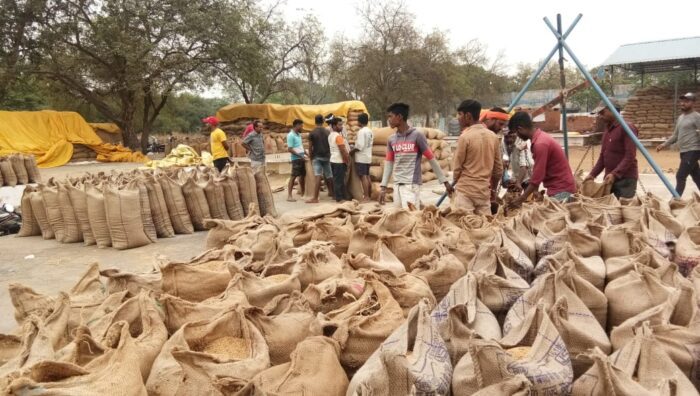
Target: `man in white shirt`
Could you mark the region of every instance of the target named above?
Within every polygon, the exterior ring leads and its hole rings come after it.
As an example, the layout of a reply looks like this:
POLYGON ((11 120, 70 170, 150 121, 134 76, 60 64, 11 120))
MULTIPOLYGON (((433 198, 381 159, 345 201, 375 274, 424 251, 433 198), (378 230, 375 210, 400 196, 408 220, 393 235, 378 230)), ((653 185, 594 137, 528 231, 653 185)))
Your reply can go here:
POLYGON ((358 122, 361 127, 358 133, 353 151, 355 154, 355 167, 362 184, 363 192, 363 201, 366 202, 370 200, 371 194, 371 181, 369 171, 372 159, 373 133, 371 129, 367 127, 369 121, 367 113, 361 113, 358 117, 358 122))

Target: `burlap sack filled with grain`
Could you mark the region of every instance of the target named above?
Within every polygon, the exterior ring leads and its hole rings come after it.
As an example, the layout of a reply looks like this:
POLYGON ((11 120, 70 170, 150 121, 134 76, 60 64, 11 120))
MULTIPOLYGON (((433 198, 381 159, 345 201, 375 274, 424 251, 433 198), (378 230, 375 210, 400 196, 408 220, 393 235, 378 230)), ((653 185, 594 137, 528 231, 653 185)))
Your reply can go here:
POLYGON ((28 175, 24 164, 24 160, 22 156, 18 154, 14 154, 9 156, 8 158, 17 179, 17 184, 25 185, 29 183, 28 175))
POLYGON ((586 180, 577 185, 579 193, 587 197, 596 198, 600 198, 607 195, 611 194, 612 187, 612 183, 599 183, 593 180, 586 180))
POLYGON ((131 180, 127 185, 128 188, 133 188, 138 189, 139 193, 140 211, 145 233, 151 242, 156 242, 157 238, 157 231, 154 223, 148 191, 143 181, 139 179, 131 180))
POLYGON ((205 175, 198 180, 204 185, 204 191, 209 208, 211 218, 227 220, 230 220, 226 206, 225 196, 223 187, 220 182, 214 180, 213 176, 205 175))
POLYGON ((85 246, 96 245, 96 240, 90 225, 87 201, 87 194, 84 185, 80 184, 76 186, 70 184, 66 184, 65 187, 66 188, 74 211, 75 217, 78 223, 83 239, 85 246))
POLYGON ((624 224, 625 225, 620 225, 603 228, 600 237, 602 245, 601 254, 602 258, 606 261, 611 258, 630 255, 634 249, 635 231, 641 231, 641 229, 635 230, 635 226, 624 224))
POLYGON ((184 172, 180 174, 180 181, 188 212, 195 231, 202 231, 206 230, 204 223, 204 219, 211 218, 211 215, 203 186, 197 183, 192 175, 186 175, 184 172))
POLYGON ((141 290, 158 292, 162 292, 162 276, 160 272, 143 273, 137 274, 123 271, 112 268, 99 271, 100 275, 107 278, 107 282, 106 286, 108 294, 120 293, 118 292, 126 291, 130 297, 136 296, 140 294, 141 290))
POLYGON ((254 174, 257 198, 259 205, 261 216, 269 215, 273 217, 278 217, 278 213, 275 206, 274 199, 270 185, 265 172, 258 172, 254 174))
POLYGON ((248 302, 245 294, 238 290, 232 289, 228 289, 219 295, 207 299, 200 302, 193 302, 168 294, 162 294, 158 299, 163 308, 165 319, 164 321, 169 333, 172 334, 178 330, 186 323, 204 320, 215 316, 221 312, 234 306, 248 306, 248 302))
POLYGON ((347 391, 347 395, 388 394, 449 394, 452 377, 452 367, 447 352, 447 348, 440 336, 436 325, 431 320, 428 303, 423 301, 411 310, 405 322, 386 339, 353 377, 347 391))
POLYGON ((649 391, 633 379, 632 376, 616 365, 612 363, 611 359, 606 354, 599 350, 593 350, 585 356, 592 361, 592 367, 583 375, 574 382, 572 389, 572 395, 640 395, 649 396, 663 394, 649 391))
POLYGON ((465 354, 455 367, 452 385, 453 395, 471 395, 484 388, 511 378, 518 374, 524 374, 532 384, 532 395, 555 394, 570 394, 573 372, 566 346, 549 318, 541 306, 532 311, 522 329, 507 336, 498 343, 492 341, 474 340, 469 347, 469 353, 465 354))
POLYGON ((308 395, 319 395, 340 396, 345 395, 348 385, 348 378, 338 360, 340 348, 337 342, 327 337, 315 336, 306 339, 299 343, 292 354, 290 362, 275 366, 260 373, 253 378, 249 386, 251 394, 297 395, 301 394, 308 395))
POLYGON ((367 269, 377 271, 387 271, 396 276, 406 273, 405 267, 388 248, 384 243, 379 243, 375 248, 375 252, 373 256, 376 260, 371 257, 361 253, 356 255, 352 254, 344 255, 343 258, 344 263, 354 270, 363 269, 367 269))
POLYGON ((685 229, 678 239, 673 260, 678 265, 680 273, 687 277, 700 262, 700 227, 694 226, 685 229))
POLYGON ((36 159, 33 154, 29 154, 23 157, 25 168, 27 172, 29 183, 37 183, 41 181, 40 174, 36 161, 36 159))
POLYGON ((296 274, 292 275, 275 275, 268 277, 260 277, 250 272, 237 269, 231 270, 232 278, 228 288, 243 291, 252 306, 263 307, 279 294, 287 294, 301 290, 301 284, 296 274))
POLYGON ((700 202, 692 202, 686 206, 682 209, 674 213, 674 215, 679 222, 685 227, 689 227, 696 226, 700 223, 700 202))
POLYGON ((569 307, 569 313, 575 316, 574 321, 580 320, 582 325, 593 326, 598 323, 601 328, 605 329, 607 318, 608 301, 605 294, 590 283, 578 275, 572 262, 568 261, 560 268, 552 271, 538 278, 533 284, 513 305, 508 314, 504 323, 504 332, 507 332, 523 320, 532 307, 541 302, 550 308, 560 297, 566 297, 569 307))
POLYGON ((465 231, 445 218, 440 214, 435 206, 429 206, 424 208, 412 232, 413 236, 419 239, 427 239, 440 243, 446 247, 450 253, 457 257, 462 263, 471 261, 475 255, 476 249, 474 245, 465 231))
POLYGON ((240 199, 244 214, 247 216, 250 209, 250 204, 253 203, 259 208, 259 202, 257 194, 257 189, 255 176, 251 168, 247 167, 235 167, 228 170, 229 174, 235 178, 239 193, 240 199))
POLYGON ((92 232, 98 248, 104 248, 112 246, 112 243, 105 205, 104 191, 102 186, 95 186, 91 184, 85 184, 85 190, 87 197, 88 218, 92 232))
POLYGON ((492 395, 509 396, 529 396, 532 392, 532 385, 528 379, 522 373, 498 383, 486 387, 473 394, 473 396, 488 396, 492 395))
POLYGON ((583 257, 600 256, 602 247, 600 239, 596 237, 585 227, 580 227, 574 228, 572 224, 567 224, 566 218, 562 218, 546 221, 536 237, 536 245, 539 258, 556 253, 563 248, 566 242, 569 242, 576 252, 583 257))
POLYGON ((49 222, 47 213, 42 196, 40 191, 36 190, 29 194, 29 199, 32 213, 36 220, 39 226, 41 233, 42 238, 46 240, 51 239, 55 237, 53 230, 49 222))
POLYGON ((463 264, 454 255, 450 254, 444 246, 438 244, 438 247, 429 254, 415 261, 411 266, 413 274, 424 277, 428 282, 434 295, 437 300, 442 300, 449 290, 451 285, 460 278, 466 274, 466 270, 463 264))
POLYGON ((59 183, 57 187, 58 191, 58 198, 61 215, 63 222, 63 236, 62 243, 71 243, 82 242, 83 240, 81 229, 73 207, 67 187, 65 183, 59 183))
POLYGON ((231 278, 231 276, 225 264, 220 264, 212 268, 207 267, 207 265, 201 265, 172 262, 161 265, 160 270, 162 274, 162 289, 164 292, 191 302, 200 302, 218 295, 225 291, 231 278))
POLYGON ((547 273, 562 268, 568 262, 573 262, 576 273, 582 278, 589 282, 603 292, 606 280, 606 265, 600 256, 583 257, 578 254, 571 245, 567 242, 564 247, 556 253, 542 258, 538 263, 535 269, 534 274, 535 278, 539 277, 547 273))
POLYGON ((651 247, 646 245, 637 253, 626 256, 614 257, 605 261, 606 269, 606 274, 607 284, 618 278, 625 275, 634 270, 634 265, 640 265, 649 267, 653 269, 657 269, 663 266, 668 266, 670 262, 651 247))
POLYGON ((19 237, 25 237, 42 235, 41 227, 40 226, 32 208, 30 195, 37 191, 31 186, 27 186, 22 193, 21 203, 20 207, 22 212, 22 222, 20 230, 18 234, 19 237))
POLYGON ((64 238, 64 226, 60 203, 59 200, 58 188, 53 184, 51 179, 47 185, 39 184, 38 189, 41 194, 49 223, 55 235, 56 240, 59 242, 63 242, 64 238))
POLYGON ((368 275, 366 270, 361 270, 356 272, 367 279, 368 276, 374 277, 386 286, 390 291, 392 296, 402 309, 405 318, 412 308, 419 302, 425 298, 433 308, 437 302, 426 279, 421 276, 409 273, 404 273, 397 276, 388 271, 380 270, 374 270, 368 275))
POLYGON ((286 258, 283 252, 279 252, 281 239, 279 238, 280 230, 276 225, 265 223, 254 229, 244 230, 229 238, 229 244, 235 247, 250 250, 253 254, 253 261, 259 262, 259 264, 263 266, 270 263, 276 258, 281 256, 286 258))
POLYGON ((190 234, 194 232, 194 227, 192 223, 186 202, 180 185, 165 174, 161 173, 156 173, 156 179, 161 186, 173 229, 176 234, 190 234))
POLYGON ((264 224, 270 223, 257 215, 253 215, 241 220, 229 221, 223 220, 209 219, 205 220, 205 225, 209 230, 206 241, 206 249, 220 249, 225 247, 231 238, 246 230, 252 230, 264 224))
POLYGON ((246 318, 241 308, 232 308, 210 319, 185 324, 166 342, 154 363, 146 385, 149 395, 202 394, 219 394, 214 384, 219 377, 227 377, 233 375, 238 379, 249 380, 270 365, 268 347, 258 329, 246 318))
POLYGON ((224 174, 215 179, 222 187, 224 194, 224 201, 228 215, 230 220, 242 220, 245 216, 243 207, 241 203, 239 189, 233 177, 229 175, 224 174))
POLYGON ((453 284, 448 293, 433 311, 431 317, 438 329, 442 338, 445 342, 453 365, 456 365, 463 355, 468 352, 468 346, 473 339, 497 340, 502 337, 501 328, 496 317, 477 297, 478 286, 476 277, 472 273, 468 273, 453 284))
POLYGON ((516 217, 502 227, 504 241, 507 238, 520 248, 522 252, 524 252, 534 265, 537 261, 536 238, 535 233, 525 225, 521 217, 516 217))
POLYGON ((392 253, 403 263, 406 270, 410 272, 410 266, 414 261, 423 256, 430 253, 435 247, 435 242, 430 240, 406 236, 398 234, 391 234, 378 232, 371 229, 370 225, 360 222, 356 227, 349 244, 348 253, 353 254, 361 254, 372 255, 376 248, 377 243, 381 242, 385 244, 392 253))
POLYGON ((312 240, 325 241, 330 241, 333 245, 333 253, 340 257, 347 252, 354 228, 350 216, 345 216, 341 217, 324 217, 318 220, 302 221, 286 227, 285 232, 288 238, 292 238, 292 244, 297 247, 305 244, 312 240))
POLYGON ((152 242, 145 233, 141 215, 139 191, 137 188, 127 188, 119 190, 111 186, 107 186, 104 191, 105 210, 113 248, 120 250, 134 248, 147 245, 152 242))
POLYGON ((486 244, 479 246, 475 257, 468 265, 468 272, 473 272, 477 277, 477 282, 479 286, 478 297, 495 315, 504 314, 509 310, 511 306, 525 291, 529 289, 529 284, 513 271, 504 265, 497 253, 499 248, 494 245, 486 244))
POLYGON ((374 147, 381 146, 386 146, 391 135, 395 134, 395 129, 388 127, 381 128, 376 128, 372 130, 374 139, 373 141, 374 147))
POLYGON ((661 345, 654 337, 653 331, 649 323, 645 323, 636 329, 634 338, 610 357, 611 363, 633 378, 649 391, 653 391, 662 381, 671 379, 674 383, 678 394, 699 394, 693 384, 673 361, 661 345))
POLYGON ((12 163, 10 162, 9 158, 5 157, 0 157, 0 173, 2 174, 2 178, 4 182, 4 185, 9 186, 16 186, 18 183, 17 177, 13 169, 12 163))
POLYGON ((245 310, 246 316, 261 332, 270 350, 270 361, 273 366, 286 363, 293 359, 292 353, 299 343, 309 337, 321 335, 320 327, 314 313, 308 305, 298 304, 291 309, 285 307, 280 298, 275 298, 263 308, 252 307, 245 310))
POLYGON ((352 278, 348 276, 337 278, 331 278, 317 284, 309 285, 302 294, 304 303, 314 312, 326 314, 351 303, 355 301, 363 294, 365 286, 365 281, 360 277, 352 278))
POLYGON ((301 288, 304 289, 309 285, 319 283, 328 278, 339 276, 342 274, 342 264, 340 260, 331 250, 332 244, 328 242, 316 241, 312 241, 305 245, 297 248, 290 249, 288 253, 292 258, 279 263, 268 264, 262 273, 262 276, 266 277, 274 275, 290 275, 295 274, 301 283, 301 288))
POLYGON ((654 209, 644 208, 642 210, 641 224, 643 241, 654 249, 664 257, 670 258, 671 252, 669 249, 670 244, 675 243, 682 233, 684 228, 670 213, 654 209))
POLYGON ((35 365, 21 377, 15 380, 7 389, 10 394, 27 394, 40 393, 74 395, 98 395, 102 394, 119 395, 146 395, 146 391, 140 374, 137 353, 139 348, 129 333, 129 326, 124 322, 115 323, 112 333, 114 333, 113 341, 104 353, 83 367, 68 363, 49 361, 40 362, 35 365))
POLYGON ((332 334, 332 338, 338 341, 341 346, 341 362, 345 368, 352 370, 361 367, 370 356, 391 333, 404 322, 403 311, 391 294, 387 287, 377 280, 370 279, 366 282, 364 291, 358 300, 325 315, 323 323, 324 334, 332 334))
POLYGON ((151 175, 146 175, 144 181, 144 185, 147 191, 151 214, 157 237, 160 238, 169 238, 174 236, 175 232, 171 221, 162 187, 151 175))

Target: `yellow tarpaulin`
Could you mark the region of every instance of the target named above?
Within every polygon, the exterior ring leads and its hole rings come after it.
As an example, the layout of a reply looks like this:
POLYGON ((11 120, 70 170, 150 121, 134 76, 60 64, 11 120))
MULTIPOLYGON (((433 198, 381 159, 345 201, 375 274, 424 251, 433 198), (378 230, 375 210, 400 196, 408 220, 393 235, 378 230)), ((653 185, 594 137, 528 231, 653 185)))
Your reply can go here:
POLYGON ((350 110, 367 112, 365 104, 361 101, 346 101, 336 103, 317 105, 290 105, 268 104, 233 104, 225 106, 217 111, 216 116, 220 121, 233 121, 242 118, 255 118, 264 119, 284 125, 292 125, 293 119, 301 119, 304 123, 304 130, 312 130, 315 126, 315 116, 318 114, 325 115, 332 113, 337 116, 347 117, 350 110))
POLYGON ((0 155, 5 155, 17 152, 36 155, 38 167, 47 168, 60 166, 69 162, 73 154, 73 144, 82 144, 88 146, 97 153, 97 160, 104 162, 144 162, 148 159, 142 153, 134 152, 120 145, 104 143, 82 117, 78 113, 50 111, 20 112, 0 111, 0 155))
POLYGON ((121 130, 116 124, 112 123, 89 123, 87 124, 95 130, 99 129, 99 130, 110 133, 121 133, 121 130))

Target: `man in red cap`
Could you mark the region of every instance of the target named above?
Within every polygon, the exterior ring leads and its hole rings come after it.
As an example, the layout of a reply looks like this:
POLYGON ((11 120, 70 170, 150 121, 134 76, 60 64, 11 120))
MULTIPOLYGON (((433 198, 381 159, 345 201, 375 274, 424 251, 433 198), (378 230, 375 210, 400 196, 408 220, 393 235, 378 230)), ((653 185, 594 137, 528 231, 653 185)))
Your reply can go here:
POLYGON ((210 131, 210 145, 214 161, 214 165, 220 173, 225 167, 228 162, 228 154, 229 146, 226 134, 218 126, 219 123, 217 117, 212 116, 202 119, 203 123, 207 124, 210 131))

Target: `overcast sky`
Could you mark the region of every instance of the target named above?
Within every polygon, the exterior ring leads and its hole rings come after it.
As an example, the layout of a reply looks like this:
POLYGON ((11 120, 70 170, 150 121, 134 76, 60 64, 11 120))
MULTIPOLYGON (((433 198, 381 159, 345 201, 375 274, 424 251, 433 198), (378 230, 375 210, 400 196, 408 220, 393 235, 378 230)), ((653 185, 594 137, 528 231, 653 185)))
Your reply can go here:
MULTIPOLYGON (((686 37, 700 36, 700 0, 691 0, 652 2, 604 0, 572 1, 565 0, 476 2, 453 0, 405 0, 408 10, 415 15, 418 26, 425 32, 436 28, 448 31, 452 47, 459 47, 475 37, 488 46, 490 56, 495 57, 500 50, 504 51, 507 65, 514 65, 520 62, 534 63, 543 59, 555 44, 555 38, 542 20, 546 15, 556 25, 556 13, 562 13, 564 30, 579 12, 584 15, 567 41, 579 59, 590 68, 602 63, 619 45, 640 42, 686 37)), ((350 37, 358 37, 362 32, 360 21, 354 22, 357 7, 362 4, 362 0, 287 0, 282 6, 283 12, 292 19, 297 19, 310 12, 316 14, 322 22, 328 39, 340 34, 350 37)))

